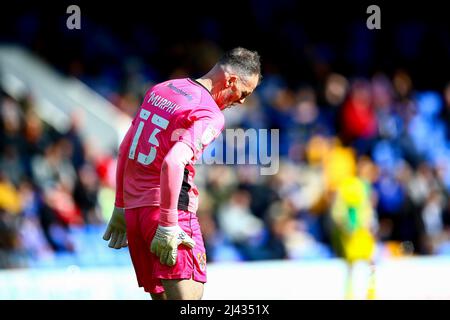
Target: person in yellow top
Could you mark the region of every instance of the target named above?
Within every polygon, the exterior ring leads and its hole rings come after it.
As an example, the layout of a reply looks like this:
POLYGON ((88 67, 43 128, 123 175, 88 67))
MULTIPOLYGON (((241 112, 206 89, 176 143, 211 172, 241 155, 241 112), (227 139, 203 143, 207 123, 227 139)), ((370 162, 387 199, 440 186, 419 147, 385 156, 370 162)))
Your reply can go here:
POLYGON ((12 183, 8 180, 4 174, 0 170, 0 210, 5 211, 9 213, 14 215, 19 214, 22 208, 21 203, 20 197, 16 189, 12 183))
POLYGON ((371 273, 367 296, 368 299, 374 299, 374 272, 375 270, 374 257, 376 246, 376 241, 373 228, 375 220, 375 212, 371 200, 371 185, 362 179, 353 175, 342 179, 337 186, 334 199, 331 208, 331 219, 333 223, 332 244, 338 256, 344 258, 348 266, 348 273, 346 293, 346 298, 353 298, 353 292, 352 280, 353 272, 353 266, 356 261, 367 261, 371 269, 371 273))

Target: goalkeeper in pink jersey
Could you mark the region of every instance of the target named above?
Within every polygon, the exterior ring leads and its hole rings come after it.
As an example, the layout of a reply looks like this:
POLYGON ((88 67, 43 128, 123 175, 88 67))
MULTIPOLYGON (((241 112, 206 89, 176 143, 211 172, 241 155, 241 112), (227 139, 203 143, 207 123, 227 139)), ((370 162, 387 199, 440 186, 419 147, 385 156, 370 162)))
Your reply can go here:
POLYGON ((200 228, 196 214, 198 203, 198 191, 193 181, 195 174, 194 163, 201 155, 204 149, 220 134, 224 127, 224 117, 221 111, 234 104, 242 104, 247 96, 252 93, 261 80, 259 53, 242 48, 235 48, 225 53, 214 67, 204 76, 195 80, 190 78, 170 80, 153 86, 147 93, 120 146, 116 175, 117 185, 115 203, 115 208, 103 238, 109 242, 109 247, 118 249, 128 245, 139 286, 151 294, 152 299, 201 299, 203 292, 203 285, 206 281, 206 255, 200 228))

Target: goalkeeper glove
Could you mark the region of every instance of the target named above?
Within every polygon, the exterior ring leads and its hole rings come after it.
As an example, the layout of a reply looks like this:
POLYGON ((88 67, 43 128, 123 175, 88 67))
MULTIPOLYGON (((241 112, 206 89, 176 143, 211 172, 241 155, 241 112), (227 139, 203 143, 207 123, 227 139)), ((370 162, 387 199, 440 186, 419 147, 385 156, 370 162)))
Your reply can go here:
POLYGON ((125 219, 124 208, 114 207, 114 210, 109 222, 106 230, 102 238, 106 241, 110 240, 108 246, 111 248, 119 249, 128 245, 126 233, 126 226, 125 219))
POLYGON ((151 252, 155 254, 160 258, 160 262, 169 266, 175 265, 177 257, 178 246, 181 244, 188 246, 192 249, 195 245, 195 241, 184 232, 178 225, 165 227, 165 226, 158 225, 155 235, 151 243, 151 252))

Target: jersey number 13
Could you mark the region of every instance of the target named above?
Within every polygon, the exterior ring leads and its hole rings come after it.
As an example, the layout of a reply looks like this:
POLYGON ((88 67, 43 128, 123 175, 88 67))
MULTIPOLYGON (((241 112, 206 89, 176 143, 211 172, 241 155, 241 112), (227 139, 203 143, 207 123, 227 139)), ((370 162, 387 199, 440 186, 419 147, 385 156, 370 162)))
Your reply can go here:
MULTIPOLYGON (((169 123, 168 120, 155 114, 151 117, 151 123, 156 125, 151 134, 148 140, 148 142, 152 145, 148 154, 139 153, 137 160, 140 164, 148 165, 153 162, 156 157, 157 150, 155 146, 159 147, 159 143, 156 136, 160 131, 166 129, 169 123)), ((136 132, 133 138, 128 157, 133 160, 135 157, 136 150, 145 122, 150 116, 151 112, 142 108, 140 111, 139 117, 144 120, 140 122, 136 132)))

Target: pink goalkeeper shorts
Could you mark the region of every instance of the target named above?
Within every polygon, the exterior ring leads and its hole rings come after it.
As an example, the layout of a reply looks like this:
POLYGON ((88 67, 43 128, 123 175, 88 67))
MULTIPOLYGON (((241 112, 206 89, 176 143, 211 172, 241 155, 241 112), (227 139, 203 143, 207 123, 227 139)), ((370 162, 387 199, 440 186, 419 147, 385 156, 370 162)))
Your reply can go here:
POLYGON ((178 224, 187 234, 193 238, 196 243, 195 247, 192 249, 181 244, 178 248, 177 263, 173 266, 169 266, 161 264, 159 258, 150 251, 150 245, 158 225, 159 213, 159 207, 139 207, 141 208, 126 209, 125 213, 128 243, 129 250, 136 275, 139 287, 143 287, 146 292, 153 293, 160 293, 165 292, 160 279, 193 279, 196 281, 206 283, 206 257, 204 245, 200 227, 197 217, 194 213, 179 210, 178 224))

